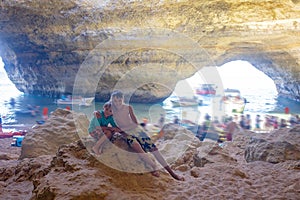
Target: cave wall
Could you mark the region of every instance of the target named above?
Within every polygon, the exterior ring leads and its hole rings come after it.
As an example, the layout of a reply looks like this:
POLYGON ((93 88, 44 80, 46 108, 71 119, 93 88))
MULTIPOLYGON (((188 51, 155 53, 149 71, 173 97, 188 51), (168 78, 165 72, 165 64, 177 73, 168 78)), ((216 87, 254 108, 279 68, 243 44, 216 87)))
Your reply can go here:
POLYGON ((177 81, 189 77, 204 66, 218 66, 233 60, 246 60, 273 79, 280 95, 300 101, 300 61, 300 6, 298 1, 240 0, 204 0, 134 1, 136 0, 121 1, 71 0, 67 1, 55 0, 46 1, 42 0, 21 1, 15 0, 2 0, 0 4, 0 54, 5 64, 5 68, 9 77, 19 90, 31 94, 39 94, 51 96, 58 96, 63 93, 70 93, 77 92, 86 95, 95 95, 98 100, 107 100, 111 91, 120 86, 133 93, 132 100, 142 102, 157 102, 169 96, 177 81))

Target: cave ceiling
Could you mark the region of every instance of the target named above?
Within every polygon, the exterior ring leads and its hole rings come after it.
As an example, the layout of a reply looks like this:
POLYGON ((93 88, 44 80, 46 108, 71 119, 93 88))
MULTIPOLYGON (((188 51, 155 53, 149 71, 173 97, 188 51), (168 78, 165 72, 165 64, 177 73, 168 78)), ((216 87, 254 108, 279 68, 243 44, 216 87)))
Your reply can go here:
MULTIPOLYGON (((138 102, 158 102, 169 96, 178 81, 189 77, 204 67, 216 67, 235 60, 245 60, 270 77, 274 82, 280 95, 300 101, 300 1, 236 0, 202 0, 137 1, 131 0, 116 1, 76 0, 63 1, 59 0, 23 0, 2 0, 0 4, 0 55, 5 65, 8 76, 20 91, 30 94, 36 94, 48 96, 58 96, 64 93, 77 93, 85 95, 94 95, 99 100, 107 100, 111 91, 119 87, 132 95, 132 100, 138 102)), ((218 76, 211 75, 208 80, 217 82, 218 76)))

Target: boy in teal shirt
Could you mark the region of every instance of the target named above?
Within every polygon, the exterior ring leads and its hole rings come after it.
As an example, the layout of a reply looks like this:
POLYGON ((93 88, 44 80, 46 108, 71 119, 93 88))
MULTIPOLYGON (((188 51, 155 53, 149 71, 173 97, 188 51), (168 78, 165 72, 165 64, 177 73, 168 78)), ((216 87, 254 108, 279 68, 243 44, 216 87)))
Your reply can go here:
POLYGON ((92 147, 92 151, 97 154, 101 154, 102 152, 102 146, 105 141, 107 141, 107 139, 111 139, 114 133, 116 132, 120 132, 120 130, 117 126, 113 118, 112 113, 111 104, 112 103, 108 102, 103 105, 103 110, 101 111, 95 111, 88 128, 89 134, 93 137, 98 140, 94 146, 92 147))

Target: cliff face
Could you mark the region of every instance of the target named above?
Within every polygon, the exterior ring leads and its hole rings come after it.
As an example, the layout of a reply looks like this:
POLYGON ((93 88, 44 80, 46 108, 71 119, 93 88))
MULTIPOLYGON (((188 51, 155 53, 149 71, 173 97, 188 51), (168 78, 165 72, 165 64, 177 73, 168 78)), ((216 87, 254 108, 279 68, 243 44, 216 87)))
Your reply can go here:
MULTIPOLYGON (((203 67, 208 66, 219 66, 227 62, 235 60, 246 60, 273 79, 280 95, 287 96, 293 99, 300 100, 300 1, 283 0, 279 1, 259 0, 228 0, 224 1, 216 0, 200 1, 196 0, 168 1, 121 1, 71 0, 67 1, 55 0, 33 0, 29 1, 3 0, 0 4, 0 54, 5 64, 5 68, 10 78, 19 90, 28 93, 54 96, 64 93, 76 93, 86 95, 95 95, 98 100, 107 100, 110 92, 114 89, 121 88, 131 95, 131 100, 142 102, 155 102, 166 98, 172 91, 177 81, 188 77, 203 67)), ((218 79, 214 74, 210 74, 212 80, 218 79)))

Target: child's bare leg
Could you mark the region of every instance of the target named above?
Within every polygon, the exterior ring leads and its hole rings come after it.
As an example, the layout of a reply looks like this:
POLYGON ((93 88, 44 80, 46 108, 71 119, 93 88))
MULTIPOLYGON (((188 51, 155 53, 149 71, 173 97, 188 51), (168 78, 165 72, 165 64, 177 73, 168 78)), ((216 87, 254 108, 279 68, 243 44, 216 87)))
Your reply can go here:
POLYGON ((96 154, 100 154, 99 149, 100 151, 100 147, 106 140, 107 139, 105 135, 102 135, 96 143, 92 148, 93 152, 96 154))
POLYGON ((160 164, 165 168, 174 179, 183 181, 184 179, 185 178, 181 177, 174 173, 174 172, 167 163, 157 148, 153 148, 151 152, 155 157, 160 164))
POLYGON ((112 136, 112 132, 109 131, 105 131, 104 133, 92 148, 92 149, 96 154, 100 154, 102 153, 102 149, 103 145, 107 140, 108 138, 109 140, 112 136))
POLYGON ((157 170, 157 166, 156 166, 155 162, 148 157, 145 152, 142 148, 140 144, 139 143, 134 141, 131 146, 133 150, 137 153, 140 153, 137 155, 139 155, 141 159, 152 167, 153 171, 154 172, 151 172, 152 175, 158 177, 159 177, 159 174, 157 170))

